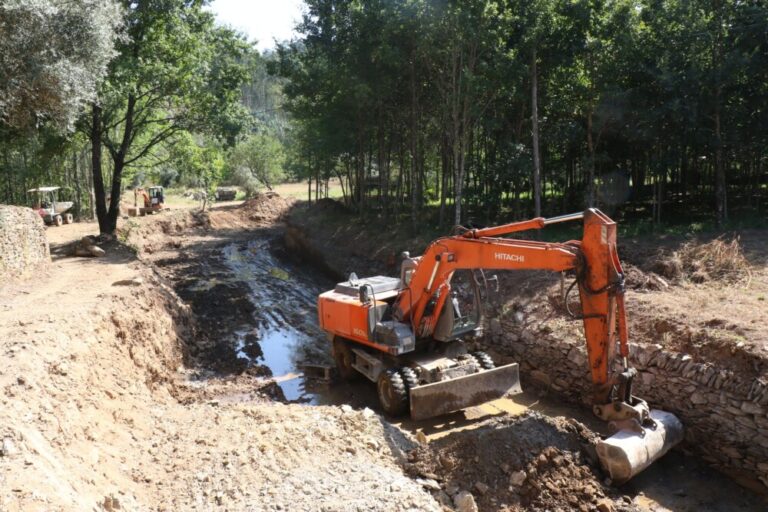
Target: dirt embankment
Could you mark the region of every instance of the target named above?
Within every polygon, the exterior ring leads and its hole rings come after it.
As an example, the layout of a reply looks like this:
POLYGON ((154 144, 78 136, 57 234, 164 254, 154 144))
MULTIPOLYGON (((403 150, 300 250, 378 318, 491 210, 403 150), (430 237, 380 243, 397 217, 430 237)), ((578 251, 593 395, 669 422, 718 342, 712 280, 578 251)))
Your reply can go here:
MULTIPOLYGON (((426 490, 405 475, 399 462, 413 444, 370 411, 336 407, 307 407, 275 403, 259 392, 247 393, 238 377, 209 371, 197 341, 208 342, 193 308, 178 296, 160 272, 116 243, 103 245, 107 256, 96 259, 62 257, 54 262, 51 272, 34 281, 4 288, 0 305, 0 350, 5 364, 0 374, 0 510, 261 510, 440 510, 426 490)), ((179 239, 224 240, 232 234, 229 227, 215 228, 210 226, 227 216, 251 217, 252 211, 212 211, 209 223, 181 225, 181 217, 196 218, 195 214, 180 212, 148 218, 146 243, 172 248, 179 239), (172 228, 165 241, 155 228, 164 222, 172 228)))
MULTIPOLYGON (((768 232, 755 230, 724 238, 653 238, 620 240, 620 250, 627 269, 628 291, 626 297, 630 335, 634 347, 633 363, 640 371, 635 391, 657 407, 677 413, 687 428, 687 449, 755 489, 765 492, 768 481, 768 335, 764 329, 768 291, 768 232)), ((559 275, 535 272, 498 272, 501 292, 490 307, 484 346, 504 362, 520 362, 524 386, 534 386, 568 400, 586 403, 591 392, 581 321, 568 316, 562 294, 573 278, 567 277, 563 287, 559 275)), ((372 273, 396 274, 395 255, 405 248, 417 254, 430 240, 405 237, 397 228, 383 229, 377 223, 352 222, 352 217, 339 208, 321 204, 291 217, 291 243, 305 252, 317 251, 327 265, 362 275, 372 273)), ((574 293, 572 308, 578 312, 578 302, 574 293)))

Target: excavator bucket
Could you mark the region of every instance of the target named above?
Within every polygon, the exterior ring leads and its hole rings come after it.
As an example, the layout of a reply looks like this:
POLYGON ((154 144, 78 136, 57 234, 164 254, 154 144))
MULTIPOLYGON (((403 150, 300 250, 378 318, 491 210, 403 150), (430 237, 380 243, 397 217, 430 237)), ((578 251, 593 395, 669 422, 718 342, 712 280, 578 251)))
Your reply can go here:
POLYGON ((619 485, 627 481, 645 469, 665 454, 673 447, 684 439, 684 430, 682 424, 676 416, 670 413, 658 410, 651 410, 650 415, 653 425, 641 427, 636 422, 634 428, 623 428, 607 439, 598 442, 596 449, 601 463, 614 483, 619 485))
POLYGON ((410 409, 411 417, 415 420, 426 419, 480 404, 512 394, 522 393, 519 377, 519 368, 517 362, 507 365, 447 380, 415 387, 410 390, 410 409))

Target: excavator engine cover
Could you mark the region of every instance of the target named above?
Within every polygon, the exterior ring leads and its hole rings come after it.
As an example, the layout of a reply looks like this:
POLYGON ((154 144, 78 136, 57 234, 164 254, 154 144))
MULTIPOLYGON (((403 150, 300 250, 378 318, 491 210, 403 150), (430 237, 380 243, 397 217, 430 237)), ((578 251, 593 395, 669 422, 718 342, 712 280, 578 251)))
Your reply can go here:
POLYGON ((507 365, 442 381, 414 387, 410 391, 410 409, 411 417, 415 420, 422 420, 484 403, 508 395, 521 393, 518 363, 512 363, 507 365))

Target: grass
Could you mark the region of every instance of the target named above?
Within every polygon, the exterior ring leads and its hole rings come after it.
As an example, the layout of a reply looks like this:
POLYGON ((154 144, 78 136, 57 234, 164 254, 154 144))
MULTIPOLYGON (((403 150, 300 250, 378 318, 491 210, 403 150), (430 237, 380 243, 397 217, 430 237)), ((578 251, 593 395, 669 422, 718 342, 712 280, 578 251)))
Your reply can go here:
MULTIPOLYGON (((274 186, 273 190, 283 197, 290 197, 299 200, 307 200, 307 181, 301 181, 299 182, 292 182, 279 184, 274 186)), ((343 197, 342 188, 340 182, 337 178, 334 178, 329 181, 328 197, 335 199, 340 199, 343 197)), ((312 194, 313 192, 313 201, 315 191, 313 182, 312 194)))

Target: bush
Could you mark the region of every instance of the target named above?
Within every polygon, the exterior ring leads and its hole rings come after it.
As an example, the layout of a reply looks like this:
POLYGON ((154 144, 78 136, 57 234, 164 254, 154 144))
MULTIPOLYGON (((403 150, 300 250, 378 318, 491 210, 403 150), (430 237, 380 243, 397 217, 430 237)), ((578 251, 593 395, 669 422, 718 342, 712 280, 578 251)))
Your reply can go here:
POLYGON ((256 195, 260 191, 261 186, 248 169, 244 168, 236 168, 233 173, 231 179, 232 185, 239 186, 245 193, 245 199, 250 198, 256 195))

